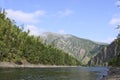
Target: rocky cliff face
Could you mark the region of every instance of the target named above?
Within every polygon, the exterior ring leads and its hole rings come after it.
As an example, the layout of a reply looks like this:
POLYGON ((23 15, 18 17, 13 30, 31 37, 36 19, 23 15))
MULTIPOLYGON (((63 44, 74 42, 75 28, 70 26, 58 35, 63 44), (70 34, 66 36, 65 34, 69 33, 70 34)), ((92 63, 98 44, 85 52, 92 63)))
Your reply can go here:
POLYGON ((96 56, 92 57, 90 61, 89 60, 88 65, 100 66, 104 66, 108 65, 108 62, 113 58, 119 55, 120 53, 120 38, 118 39, 117 39, 110 44, 111 45, 106 46, 103 48, 101 50, 96 56))
POLYGON ((68 53, 77 59, 84 64, 87 64, 91 57, 92 56, 93 56, 98 53, 99 50, 103 47, 104 47, 104 44, 97 43, 90 40, 85 39, 81 38, 79 38, 75 36, 68 34, 60 34, 48 32, 47 32, 43 34, 43 39, 44 39, 46 44, 49 44, 54 46, 68 53))

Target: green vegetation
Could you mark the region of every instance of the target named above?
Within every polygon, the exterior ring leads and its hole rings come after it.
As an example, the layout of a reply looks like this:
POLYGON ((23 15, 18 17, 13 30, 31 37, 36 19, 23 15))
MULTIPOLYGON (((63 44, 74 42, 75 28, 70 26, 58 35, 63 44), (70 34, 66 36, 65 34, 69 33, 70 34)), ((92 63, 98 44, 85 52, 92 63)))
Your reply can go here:
POLYGON ((116 50, 118 51, 115 51, 119 54, 118 55, 109 60, 108 63, 109 66, 120 66, 120 38, 118 38, 115 40, 117 49, 116 50))
MULTIPOLYGON (((108 61, 108 65, 111 66, 120 66, 120 33, 119 31, 117 38, 114 42, 116 43, 116 47, 117 47, 115 55, 117 53, 119 54, 117 55, 108 61)), ((120 30, 120 25, 117 25, 116 29, 120 30)), ((120 6, 119 4, 118 6, 120 6)))
POLYGON ((25 62, 23 61, 26 61, 30 63, 37 64, 42 64, 59 65, 80 65, 80 62, 71 56, 61 50, 59 50, 53 46, 51 45, 47 45, 43 43, 41 38, 40 37, 36 37, 32 35, 31 37, 29 34, 29 30, 26 32, 22 30, 24 29, 20 27, 15 24, 14 20, 12 20, 6 17, 6 15, 5 10, 0 9, 0 61, 13 62, 17 63, 15 64, 21 64, 25 62))
POLYGON ((120 66, 120 53, 119 55, 111 59, 108 63, 109 66, 120 66))

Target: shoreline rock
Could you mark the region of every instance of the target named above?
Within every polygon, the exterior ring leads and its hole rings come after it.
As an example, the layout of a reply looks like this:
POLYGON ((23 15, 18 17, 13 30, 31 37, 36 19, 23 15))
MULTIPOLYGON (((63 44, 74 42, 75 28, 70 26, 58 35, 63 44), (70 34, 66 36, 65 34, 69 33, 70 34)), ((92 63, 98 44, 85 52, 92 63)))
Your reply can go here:
POLYGON ((108 76, 103 79, 104 80, 120 80, 120 67, 110 67, 108 72, 108 76))
POLYGON ((62 67, 77 67, 79 66, 74 66, 60 65, 49 65, 37 64, 33 64, 27 63, 19 65, 20 64, 16 64, 12 62, 0 62, 0 68, 49 68, 62 67))

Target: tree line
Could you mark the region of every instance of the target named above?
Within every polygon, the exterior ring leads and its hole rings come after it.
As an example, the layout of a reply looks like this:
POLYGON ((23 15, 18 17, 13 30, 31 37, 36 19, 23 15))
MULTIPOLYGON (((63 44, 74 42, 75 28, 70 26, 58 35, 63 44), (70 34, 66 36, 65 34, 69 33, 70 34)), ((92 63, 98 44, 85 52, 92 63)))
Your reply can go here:
POLYGON ((4 9, 0 9, 0 61, 2 62, 4 61, 9 62, 13 62, 17 64, 23 64, 24 61, 26 61, 33 64, 41 64, 58 65, 80 65, 80 62, 76 59, 65 52, 56 48, 52 45, 47 45, 44 43, 43 42, 41 37, 39 36, 29 35, 29 30, 24 32, 23 27, 19 26, 16 25, 15 21, 10 19, 11 18, 6 17, 6 13, 4 9))

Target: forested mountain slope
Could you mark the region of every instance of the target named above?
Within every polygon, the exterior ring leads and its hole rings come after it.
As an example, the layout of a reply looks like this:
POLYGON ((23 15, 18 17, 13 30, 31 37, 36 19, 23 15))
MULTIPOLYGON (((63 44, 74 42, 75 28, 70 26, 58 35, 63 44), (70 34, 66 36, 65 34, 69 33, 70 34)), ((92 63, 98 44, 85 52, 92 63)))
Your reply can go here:
POLYGON ((6 15, 5 10, 0 9, 0 62, 13 62, 17 64, 23 64, 24 62, 28 62, 34 64, 45 64, 50 65, 48 64, 53 65, 80 65, 80 62, 76 59, 61 50, 59 50, 53 46, 44 44, 42 43, 42 39, 39 37, 31 36, 29 35, 29 31, 24 33, 23 28, 18 28, 20 27, 16 25, 13 19, 12 21, 11 19, 6 17, 6 15))

